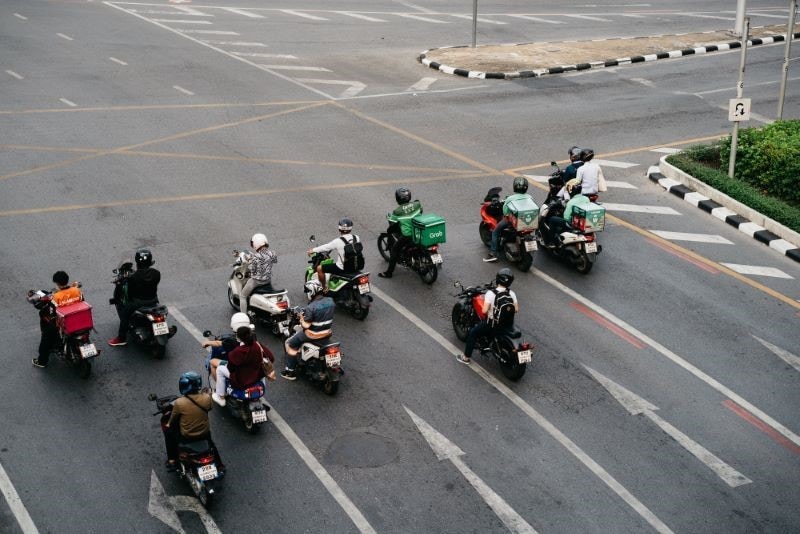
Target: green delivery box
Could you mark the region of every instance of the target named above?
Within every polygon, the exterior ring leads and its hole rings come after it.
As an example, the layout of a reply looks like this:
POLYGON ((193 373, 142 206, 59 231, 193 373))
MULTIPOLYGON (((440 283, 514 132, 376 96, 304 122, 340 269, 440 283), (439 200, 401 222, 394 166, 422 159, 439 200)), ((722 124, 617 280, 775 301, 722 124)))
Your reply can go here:
POLYGON ((412 220, 413 234, 413 239, 414 243, 427 247, 446 242, 445 219, 432 213, 416 215, 412 220))
POLYGON ((590 203, 585 205, 574 206, 571 224, 572 227, 582 232, 587 233, 598 232, 604 230, 605 216, 605 208, 595 203, 590 203))
POLYGON ((539 207, 531 198, 522 198, 506 201, 506 205, 508 208, 510 221, 513 227, 518 231, 535 230, 538 226, 539 207))

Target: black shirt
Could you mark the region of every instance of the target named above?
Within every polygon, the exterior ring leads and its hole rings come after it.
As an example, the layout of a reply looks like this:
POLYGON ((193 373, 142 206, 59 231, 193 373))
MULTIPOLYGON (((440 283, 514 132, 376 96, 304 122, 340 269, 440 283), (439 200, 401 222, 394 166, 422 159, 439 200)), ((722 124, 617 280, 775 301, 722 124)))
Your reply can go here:
POLYGON ((128 281, 128 298, 140 300, 157 300, 157 287, 160 280, 160 271, 149 266, 148 268, 136 270, 131 276, 128 281))

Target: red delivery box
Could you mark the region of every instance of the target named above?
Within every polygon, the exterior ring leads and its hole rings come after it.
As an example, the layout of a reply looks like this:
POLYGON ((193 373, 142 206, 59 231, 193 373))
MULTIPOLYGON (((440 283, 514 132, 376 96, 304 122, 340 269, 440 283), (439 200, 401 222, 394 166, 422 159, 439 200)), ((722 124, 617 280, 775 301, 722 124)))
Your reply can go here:
POLYGON ((92 307, 87 303, 83 301, 59 307, 56 308, 57 316, 57 323, 59 328, 68 335, 72 334, 76 332, 93 328, 92 307))

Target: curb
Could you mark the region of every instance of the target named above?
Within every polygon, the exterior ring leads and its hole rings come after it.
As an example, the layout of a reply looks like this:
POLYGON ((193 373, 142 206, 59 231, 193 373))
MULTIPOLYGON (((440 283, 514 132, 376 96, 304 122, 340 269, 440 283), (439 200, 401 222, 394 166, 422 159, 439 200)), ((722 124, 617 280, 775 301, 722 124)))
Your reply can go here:
MULTIPOLYGON (((442 47, 423 51, 417 58, 423 65, 447 74, 479 79, 504 79, 508 80, 523 78, 540 77, 551 74, 560 74, 566 72, 588 70, 644 62, 649 62, 664 59, 676 58, 691 55, 696 55, 741 48, 741 41, 731 41, 731 42, 646 55, 640 55, 628 57, 582 63, 574 65, 563 65, 546 68, 511 72, 489 72, 475 71, 443 65, 426 57, 430 51, 452 48, 468 48, 468 45, 442 47)), ((748 47, 786 41, 786 35, 777 35, 771 37, 748 39, 748 47)), ((792 36, 792 40, 800 39, 800 32, 795 32, 792 36)), ((508 46, 520 46, 535 43, 519 43, 508 46)), ((621 38, 592 41, 596 42, 621 39, 621 38)))
MULTIPOLYGON (((649 179, 663 187, 668 191, 696 207, 727 223, 747 235, 792 259, 800 263, 800 247, 790 242, 732 210, 720 203, 697 192, 678 181, 667 177, 662 174, 659 166, 652 166, 646 171, 649 179)), ((720 193, 721 197, 729 198, 720 193)))

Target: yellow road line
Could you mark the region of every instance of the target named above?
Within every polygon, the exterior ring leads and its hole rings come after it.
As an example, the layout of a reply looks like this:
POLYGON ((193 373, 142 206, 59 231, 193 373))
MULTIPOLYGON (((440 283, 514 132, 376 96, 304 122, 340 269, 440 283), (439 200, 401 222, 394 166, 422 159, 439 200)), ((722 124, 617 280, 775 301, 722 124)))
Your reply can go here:
POLYGON ((147 105, 125 106, 113 106, 82 108, 55 108, 12 110, 0 110, 0 115, 14 115, 31 114, 54 113, 74 113, 95 112, 134 111, 184 109, 216 109, 235 108, 281 106, 303 105, 317 103, 327 103, 327 101, 321 100, 299 100, 297 101, 283 101, 252 103, 224 103, 202 104, 179 104, 147 105))
POLYGON ((4 145, 0 144, 0 150, 24 150, 48 152, 86 153, 95 153, 100 152, 104 149, 79 148, 75 147, 57 147, 49 146, 27 145, 16 145, 12 144, 4 145))

